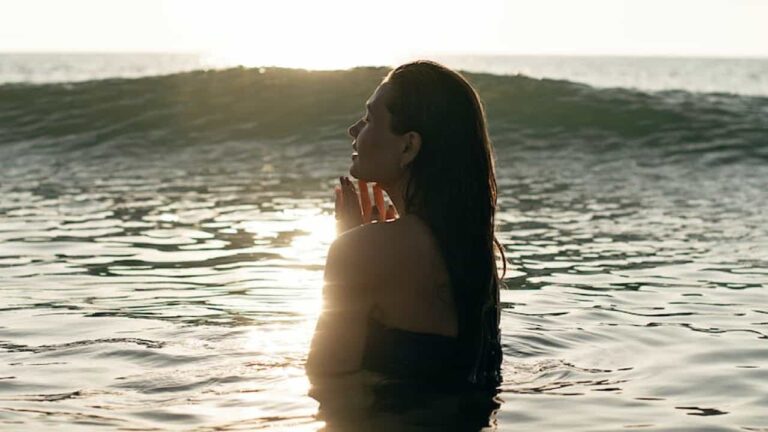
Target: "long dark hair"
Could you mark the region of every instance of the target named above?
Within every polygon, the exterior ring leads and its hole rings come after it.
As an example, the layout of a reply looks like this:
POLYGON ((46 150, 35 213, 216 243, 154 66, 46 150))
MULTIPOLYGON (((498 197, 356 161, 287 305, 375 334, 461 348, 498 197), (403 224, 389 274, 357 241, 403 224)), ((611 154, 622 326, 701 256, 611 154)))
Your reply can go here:
POLYGON ((410 178, 405 191, 406 212, 416 214, 428 224, 437 240, 449 273, 457 313, 462 362, 466 367, 469 383, 491 387, 501 383, 500 313, 499 292, 501 280, 497 273, 494 245, 501 255, 506 273, 506 264, 503 249, 494 234, 494 222, 497 199, 493 149, 488 135, 484 109, 478 94, 462 75, 434 62, 422 60, 401 65, 389 73, 384 80, 392 89, 386 105, 391 115, 391 129, 393 133, 402 134, 412 131, 420 133, 422 142, 421 149, 410 165, 410 178))

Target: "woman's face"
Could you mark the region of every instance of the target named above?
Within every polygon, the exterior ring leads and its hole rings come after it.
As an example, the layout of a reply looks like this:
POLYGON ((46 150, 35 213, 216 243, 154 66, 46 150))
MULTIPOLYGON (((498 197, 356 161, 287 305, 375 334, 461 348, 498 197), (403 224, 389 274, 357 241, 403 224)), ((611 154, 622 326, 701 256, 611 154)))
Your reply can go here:
POLYGON ((348 128, 348 135, 354 139, 352 145, 353 149, 352 162, 350 173, 355 178, 369 182, 376 182, 382 185, 394 184, 403 173, 401 166, 402 147, 405 141, 404 136, 394 134, 390 128, 391 116, 385 104, 391 88, 388 83, 381 83, 366 104, 366 112, 362 118, 348 128))

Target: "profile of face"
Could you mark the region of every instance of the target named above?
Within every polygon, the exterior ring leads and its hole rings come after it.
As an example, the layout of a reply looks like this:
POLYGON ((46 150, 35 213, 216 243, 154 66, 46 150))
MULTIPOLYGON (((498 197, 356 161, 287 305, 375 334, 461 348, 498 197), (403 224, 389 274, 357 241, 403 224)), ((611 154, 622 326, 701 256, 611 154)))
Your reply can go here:
POLYGON ((400 135, 391 131, 391 115, 386 105, 387 98, 390 96, 391 86, 385 82, 378 86, 366 104, 366 111, 363 117, 348 128, 348 134, 354 140, 352 144, 353 151, 350 175, 360 180, 378 183, 383 186, 396 184, 406 172, 406 167, 415 157, 420 145, 420 139, 417 133, 411 132, 400 135))

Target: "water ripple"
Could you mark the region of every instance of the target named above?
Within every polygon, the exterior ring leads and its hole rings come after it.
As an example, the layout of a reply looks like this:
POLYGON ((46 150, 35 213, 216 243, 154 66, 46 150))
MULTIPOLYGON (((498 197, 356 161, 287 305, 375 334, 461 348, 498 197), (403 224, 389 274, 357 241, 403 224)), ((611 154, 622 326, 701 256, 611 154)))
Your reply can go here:
MULTIPOLYGON (((325 253, 334 236, 332 192, 334 173, 342 172, 346 143, 328 141, 324 154, 286 142, 268 152, 265 143, 227 142, 216 147, 217 160, 192 147, 161 155, 123 154, 119 157, 96 157, 102 151, 83 149, 54 161, 27 152, 11 170, 15 180, 0 182, 0 361, 5 367, 0 375, 0 427, 46 428, 52 422, 110 428, 223 430, 254 429, 319 430, 318 403, 308 396, 303 364, 319 308, 325 253)), ((767 386, 768 223, 764 206, 765 166, 700 165, 687 159, 672 163, 668 155, 628 147, 592 153, 571 142, 554 143, 546 155, 511 142, 499 146, 499 233, 509 264, 502 300, 503 384, 495 417, 499 429, 584 430, 648 429, 653 430, 761 430, 767 386)), ((519 140, 513 133, 498 140, 519 140)))

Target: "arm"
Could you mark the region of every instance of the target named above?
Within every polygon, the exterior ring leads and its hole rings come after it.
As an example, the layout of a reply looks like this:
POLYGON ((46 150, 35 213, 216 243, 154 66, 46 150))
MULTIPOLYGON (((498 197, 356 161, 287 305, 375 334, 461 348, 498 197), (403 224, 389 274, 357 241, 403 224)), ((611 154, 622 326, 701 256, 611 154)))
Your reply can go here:
POLYGON ((358 246, 364 243, 365 230, 357 230, 341 236, 331 245, 325 267, 325 284, 323 290, 323 309, 317 323, 306 365, 307 375, 330 375, 354 372, 360 369, 365 342, 368 313, 374 302, 369 278, 365 276, 370 267, 365 263, 368 252, 358 246))

